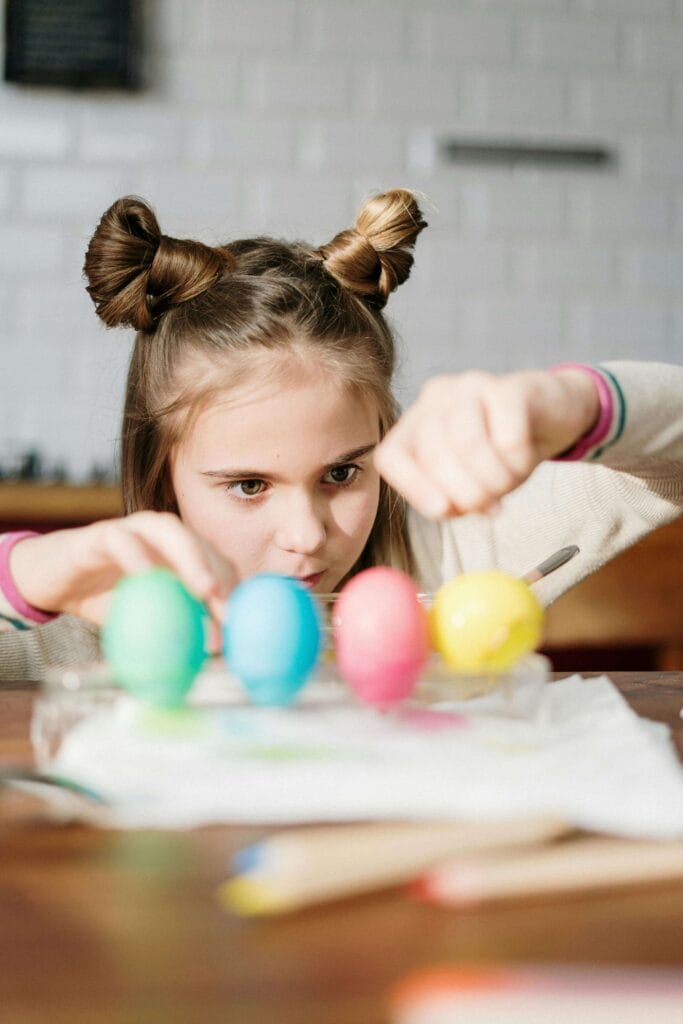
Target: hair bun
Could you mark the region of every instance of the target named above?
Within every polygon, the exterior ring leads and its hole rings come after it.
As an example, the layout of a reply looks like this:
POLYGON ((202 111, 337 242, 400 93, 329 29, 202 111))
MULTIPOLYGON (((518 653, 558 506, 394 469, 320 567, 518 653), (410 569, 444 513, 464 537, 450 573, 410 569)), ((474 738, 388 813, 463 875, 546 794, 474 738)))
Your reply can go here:
POLYGON ((88 281, 87 290, 95 305, 97 313, 107 326, 129 325, 138 330, 149 330, 165 309, 195 297, 211 287, 224 270, 228 256, 227 252, 190 240, 178 240, 162 234, 155 214, 143 200, 129 196, 118 199, 103 215, 89 244, 85 259, 84 271, 88 281))
POLYGON ((391 292, 408 278, 413 262, 412 250, 417 236, 426 225, 413 192, 403 189, 396 189, 374 196, 361 207, 353 228, 341 232, 318 250, 325 262, 326 269, 345 287, 371 301, 380 307, 384 306, 391 292))

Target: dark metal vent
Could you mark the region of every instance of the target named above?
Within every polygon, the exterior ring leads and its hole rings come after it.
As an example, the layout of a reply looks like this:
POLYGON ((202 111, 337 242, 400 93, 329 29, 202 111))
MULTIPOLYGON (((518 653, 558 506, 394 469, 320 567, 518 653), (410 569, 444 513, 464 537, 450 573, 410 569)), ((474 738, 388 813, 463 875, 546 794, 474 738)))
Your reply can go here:
POLYGON ((607 168, 613 166, 616 161, 616 154, 605 147, 594 145, 563 145, 506 141, 490 142, 451 139, 440 141, 439 152, 442 161, 449 163, 463 162, 508 165, 525 164, 546 167, 574 167, 607 168))

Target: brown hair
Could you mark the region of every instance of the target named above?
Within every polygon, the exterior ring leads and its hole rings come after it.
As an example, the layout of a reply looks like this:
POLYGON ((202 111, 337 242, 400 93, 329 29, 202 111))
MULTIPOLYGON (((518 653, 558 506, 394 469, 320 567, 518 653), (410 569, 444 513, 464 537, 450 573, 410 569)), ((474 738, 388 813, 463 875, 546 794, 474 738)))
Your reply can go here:
MULTIPOLYGON (((395 364, 394 340, 382 310, 391 292, 409 277, 414 241, 425 224, 413 193, 399 188, 370 198, 361 208, 353 228, 341 232, 320 248, 263 237, 231 242, 219 248, 163 235, 151 207, 137 197, 120 198, 105 212, 87 249, 84 271, 97 313, 107 326, 128 325, 138 330, 128 372, 121 441, 121 479, 125 511, 176 509, 170 483, 169 460, 183 428, 210 395, 238 382, 253 366, 254 353, 295 348, 303 355, 312 350, 350 385, 375 398, 382 437, 396 420, 397 410, 390 386, 395 364)), ((414 569, 402 500, 382 480, 378 513, 368 541, 354 572, 374 564, 392 564, 410 571, 414 569)))

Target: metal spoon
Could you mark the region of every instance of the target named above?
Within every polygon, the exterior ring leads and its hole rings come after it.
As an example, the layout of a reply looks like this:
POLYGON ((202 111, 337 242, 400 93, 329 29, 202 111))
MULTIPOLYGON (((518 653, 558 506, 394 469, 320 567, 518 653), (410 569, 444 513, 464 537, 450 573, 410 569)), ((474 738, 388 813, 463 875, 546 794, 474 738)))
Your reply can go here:
POLYGON ((57 789, 67 791, 71 794, 92 803, 107 807, 109 802, 98 792, 67 777, 42 772, 25 765, 2 765, 0 769, 0 788, 17 784, 22 788, 29 789, 45 787, 47 791, 43 795, 48 796, 49 789, 57 789))

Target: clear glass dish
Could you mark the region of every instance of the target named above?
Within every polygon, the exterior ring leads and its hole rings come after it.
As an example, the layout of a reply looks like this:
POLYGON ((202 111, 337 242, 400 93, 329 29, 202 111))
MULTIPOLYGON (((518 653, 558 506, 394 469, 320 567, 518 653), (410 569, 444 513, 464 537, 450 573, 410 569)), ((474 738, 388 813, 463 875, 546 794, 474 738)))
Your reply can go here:
MULTIPOLYGON (((547 658, 538 654, 528 654, 506 671, 494 673, 471 673, 455 672, 434 653, 425 668, 411 698, 411 703, 424 706, 448 708, 467 703, 466 712, 534 720, 542 703, 543 688, 548 681, 551 665, 547 658)), ((86 664, 49 668, 44 674, 34 706, 31 724, 31 737, 37 768, 44 771, 49 769, 66 735, 80 722, 121 700, 131 699, 129 692, 116 684, 107 665, 103 663, 86 664)), ((210 660, 197 678, 187 701, 194 706, 225 706, 243 704, 247 699, 243 689, 221 658, 210 660)), ((326 647, 315 671, 303 689, 300 700, 307 704, 329 701, 355 700, 338 672, 329 633, 326 647)))
POLYGON ((77 665, 51 667, 46 670, 40 682, 40 689, 34 704, 31 725, 31 740, 37 767, 41 770, 47 770, 60 747, 65 736, 75 725, 106 707, 110 707, 125 695, 125 691, 115 683, 107 665, 102 662, 77 665))
POLYGON ((532 652, 520 658, 509 669, 492 672, 462 672, 453 670, 436 655, 431 658, 416 687, 414 699, 426 705, 452 705, 466 702, 470 713, 492 714, 504 717, 535 719, 542 704, 543 690, 550 678, 551 664, 548 658, 538 653, 532 652))
MULTIPOLYGON (((552 666, 547 658, 535 652, 527 653, 507 670, 475 672, 458 671, 448 666, 435 651, 430 657, 413 694, 413 699, 420 703, 428 704, 477 700, 477 710, 517 717, 534 717, 545 684, 548 680, 552 666)), ((334 610, 339 594, 318 595, 323 612, 323 655, 315 679, 342 683, 336 669, 334 654, 334 610)), ((419 593, 417 598, 427 611, 433 603, 433 594, 419 593)))

